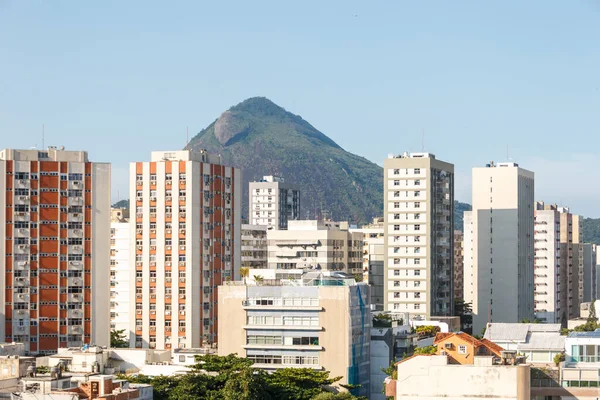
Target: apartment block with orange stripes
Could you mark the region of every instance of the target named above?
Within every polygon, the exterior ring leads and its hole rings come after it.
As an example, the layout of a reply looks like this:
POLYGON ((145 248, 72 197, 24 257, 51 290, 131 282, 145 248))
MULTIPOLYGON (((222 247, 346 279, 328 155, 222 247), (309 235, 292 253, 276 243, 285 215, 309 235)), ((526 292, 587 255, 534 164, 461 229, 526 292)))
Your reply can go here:
POLYGON ((73 347, 85 344, 109 345, 109 325, 110 201, 110 164, 90 162, 86 151, 68 151, 63 148, 50 147, 46 150, 27 150, 5 149, 0 151, 0 209, 0 229, 4 230, 0 244, 0 288, 3 292, 0 301, 0 341, 24 343, 28 354, 53 354, 60 347, 73 347))
POLYGON ((241 170, 222 164, 220 156, 201 151, 152 151, 151 161, 130 163, 131 229, 131 274, 135 287, 131 293, 131 335, 130 346, 140 348, 195 348, 207 345, 216 345, 218 339, 217 325, 217 289, 224 281, 239 278, 241 219, 241 170))

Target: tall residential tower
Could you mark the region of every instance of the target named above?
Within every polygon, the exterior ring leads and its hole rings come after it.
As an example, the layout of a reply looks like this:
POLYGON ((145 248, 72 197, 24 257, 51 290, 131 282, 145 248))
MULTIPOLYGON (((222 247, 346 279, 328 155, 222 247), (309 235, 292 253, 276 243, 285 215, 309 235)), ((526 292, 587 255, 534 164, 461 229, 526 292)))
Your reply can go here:
POLYGON ((62 148, 50 147, 44 151, 7 149, 0 151, 0 225, 4 232, 0 245, 0 287, 2 291, 0 298, 0 342, 23 342, 28 352, 34 354, 52 354, 60 347, 80 346, 86 343, 109 345, 109 312, 110 164, 90 162, 85 151, 66 151, 62 148))
POLYGON ((485 327, 487 322, 518 322, 526 318, 533 320, 534 314, 534 173, 521 168, 516 163, 500 163, 496 164, 492 162, 485 167, 472 169, 472 211, 465 213, 464 260, 464 300, 473 304, 473 332, 478 332, 485 327))
POLYGON ((454 165, 436 159, 434 155, 429 153, 405 153, 398 156, 390 156, 384 163, 384 280, 384 310, 405 312, 424 317, 453 315, 453 233, 454 165))
POLYGON ((135 289, 132 293, 130 330, 135 333, 130 347, 147 348, 188 348, 217 343, 217 286, 239 274, 240 262, 241 202, 241 170, 222 165, 219 157, 204 152, 184 151, 166 152, 152 152, 151 161, 132 163, 130 168, 132 211, 130 223, 132 260, 131 281, 135 281, 135 289))
POLYGON ((300 219, 300 191, 295 187, 283 182, 283 178, 272 176, 265 176, 262 180, 249 183, 249 214, 248 218, 250 225, 265 225, 270 229, 287 229, 288 225, 288 221, 300 219))

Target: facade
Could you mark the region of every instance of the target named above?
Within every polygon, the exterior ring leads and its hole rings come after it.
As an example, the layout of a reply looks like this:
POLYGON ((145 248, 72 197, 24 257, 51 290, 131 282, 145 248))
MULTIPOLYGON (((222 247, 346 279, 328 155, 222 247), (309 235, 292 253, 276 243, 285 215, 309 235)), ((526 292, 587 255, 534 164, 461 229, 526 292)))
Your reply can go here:
POLYGON ((299 221, 289 221, 288 230, 271 230, 267 231, 268 249, 268 269, 315 269, 341 271, 353 274, 362 274, 363 233, 348 231, 348 222, 340 222, 309 220, 301 220, 299 221))
POLYGON ((60 346, 79 346, 85 343, 109 344, 109 275, 108 268, 110 257, 110 164, 90 162, 85 151, 67 151, 62 148, 50 147, 45 151, 4 149, 0 153, 0 206, 0 225, 4 231, 5 240, 0 241, 0 286, 3 290, 0 300, 0 341, 23 342, 27 353, 51 354, 60 346))
POLYGON ((596 267, 597 263, 596 244, 584 243, 583 246, 583 302, 591 302, 597 299, 596 284, 596 267))
POLYGON ((565 351, 565 336, 561 335, 561 324, 550 324, 538 323, 534 324, 522 323, 489 323, 485 332, 484 339, 492 341, 506 350, 513 350, 525 356, 528 363, 539 364, 554 364, 554 356, 565 351))
POLYGON ((134 339, 133 334, 130 330, 131 286, 132 288, 131 271, 130 248, 130 224, 128 219, 117 216, 118 210, 113 210, 113 218, 111 221, 111 226, 110 243, 111 247, 110 254, 110 324, 111 330, 124 330, 126 338, 130 342, 134 339))
POLYGON ((504 349, 496 344, 486 339, 476 339, 470 335, 462 332, 457 332, 453 333, 438 333, 433 341, 437 348, 437 355, 448 356, 448 364, 460 364, 462 365, 473 364, 476 356, 488 356, 500 358, 504 349))
POLYGON ((260 285, 246 285, 241 282, 231 282, 219 288, 219 331, 227 336, 222 338, 217 351, 222 356, 234 353, 255 361, 254 367, 269 370, 290 367, 310 368, 330 371, 332 376, 342 376, 341 384, 360 384, 357 395, 368 396, 369 392, 371 321, 369 307, 369 286, 363 283, 357 283, 352 279, 334 277, 327 273, 314 271, 305 274, 293 285, 283 282, 264 282, 260 285))
POLYGON ((374 218, 373 223, 356 229, 349 229, 352 233, 357 232, 363 234, 363 282, 368 283, 371 288, 371 295, 372 303, 377 311, 383 311, 384 287, 384 231, 383 218, 374 218))
POLYGON ((484 168, 473 168, 472 212, 465 212, 464 302, 471 302, 473 309, 473 332, 479 332, 485 327, 487 322, 518 322, 526 318, 533 320, 534 314, 534 174, 513 163, 502 163, 496 164, 492 162, 484 168))
MULTIPOLYGON (((566 324, 566 320, 578 317, 579 306, 584 299, 584 252, 585 246, 582 242, 582 218, 571 213, 567 207, 560 207, 537 202, 535 212, 535 255, 534 259, 535 271, 534 279, 535 287, 535 316, 543 322, 566 324)), ((594 289, 592 282, 587 288, 590 295, 594 289)), ((590 268, 588 272, 590 280, 595 272, 590 268)), ((590 245, 588 254, 590 264, 592 254, 590 245)))
POLYGON ((272 176, 264 176, 262 180, 249 183, 249 221, 251 225, 265 225, 272 229, 287 229, 288 221, 300 219, 300 191, 294 186, 284 183, 283 178, 272 176))
POLYGON ((498 365, 493 363, 493 358, 488 356, 474 356, 474 362, 468 365, 451 364, 448 356, 438 355, 430 356, 420 355, 405 359, 397 364, 397 380, 387 379, 387 395, 397 400, 422 399, 432 400, 463 399, 475 400, 480 399, 530 400, 531 371, 529 365, 498 365))
POLYGON ((405 153, 399 156, 390 156, 384 163, 384 279, 384 310, 396 312, 408 312, 417 317, 426 318, 434 316, 453 315, 453 246, 454 165, 438 160, 431 153, 405 153))
POLYGON ((240 269, 241 197, 241 170, 220 164, 220 157, 201 151, 173 151, 169 152, 152 152, 151 162, 133 162, 130 167, 132 210, 130 222, 131 236, 131 281, 135 281, 130 307, 130 330, 136 333, 130 347, 159 349, 200 347, 204 344, 211 345, 217 343, 217 287, 228 279, 235 279, 240 269))
POLYGON ((455 300, 464 300, 464 237, 464 233, 458 230, 454 230, 454 296, 455 300))
POLYGON ((263 226, 242 224, 241 235, 241 266, 245 268, 267 268, 267 226, 263 226))

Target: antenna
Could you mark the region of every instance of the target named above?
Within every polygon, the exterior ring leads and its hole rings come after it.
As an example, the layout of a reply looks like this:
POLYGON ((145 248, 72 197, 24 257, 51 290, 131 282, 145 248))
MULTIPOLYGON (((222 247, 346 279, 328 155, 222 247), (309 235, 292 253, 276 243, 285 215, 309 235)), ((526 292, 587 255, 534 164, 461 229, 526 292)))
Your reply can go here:
POLYGON ((45 148, 45 124, 42 124, 42 150, 46 149, 45 148))
POLYGON ((422 128, 422 141, 421 152, 425 152, 424 147, 424 139, 425 135, 424 132, 424 128, 422 128))

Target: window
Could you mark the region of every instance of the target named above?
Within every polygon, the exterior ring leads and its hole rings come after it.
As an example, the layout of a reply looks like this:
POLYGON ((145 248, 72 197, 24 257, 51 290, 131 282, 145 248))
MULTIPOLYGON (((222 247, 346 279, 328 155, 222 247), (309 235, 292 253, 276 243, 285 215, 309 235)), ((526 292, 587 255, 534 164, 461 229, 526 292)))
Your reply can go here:
POLYGON ((394 175, 398 175, 400 174, 400 170, 398 169, 394 169, 393 172, 394 175))
POLYGON ((420 208, 420 202, 414 202, 414 207, 416 208, 420 208))
POLYGON ((400 202, 394 202, 394 208, 400 208, 400 202))
POLYGON ((414 183, 417 187, 418 186, 420 185, 420 180, 415 180, 414 183))
POLYGON ((420 173, 420 168, 415 168, 414 170, 414 174, 419 175, 420 173))
POLYGON ((395 220, 399 220, 400 218, 400 214, 394 214, 394 218, 395 220))
POLYGON ((420 225, 416 224, 418 225, 414 225, 414 229, 415 231, 419 231, 420 229, 420 225))
POLYGON ((394 180, 394 186, 400 186, 400 180, 394 180))
POLYGON ((415 191, 414 193, 414 197, 420 197, 420 191, 415 191))
POLYGON ((467 346, 465 345, 459 345, 458 348, 458 353, 461 354, 467 354, 467 346))
POLYGON ((400 225, 394 225, 394 231, 399 231, 400 229, 400 225))
POLYGON ((395 191, 394 193, 394 197, 400 197, 400 191, 395 191))

